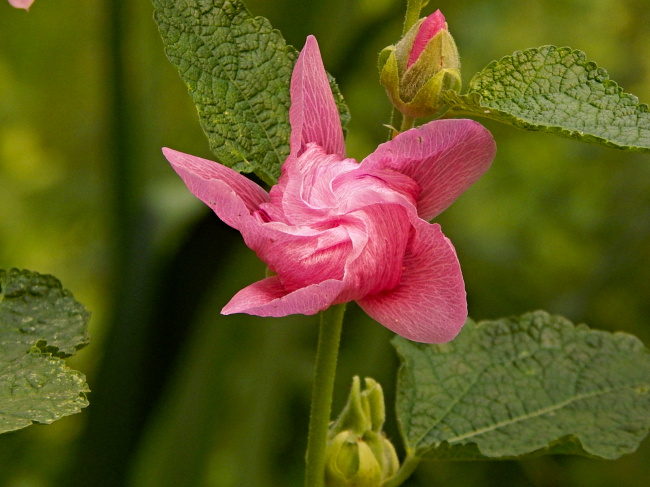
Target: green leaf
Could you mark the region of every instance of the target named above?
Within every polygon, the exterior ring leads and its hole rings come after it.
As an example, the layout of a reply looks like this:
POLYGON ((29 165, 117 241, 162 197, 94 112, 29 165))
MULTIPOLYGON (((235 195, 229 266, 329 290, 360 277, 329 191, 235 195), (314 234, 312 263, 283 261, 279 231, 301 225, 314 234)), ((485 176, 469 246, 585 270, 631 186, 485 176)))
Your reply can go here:
MULTIPOLYGON (((156 20, 165 45, 168 58, 178 69, 198 109, 201 124, 208 137, 210 145, 219 162, 241 172, 254 172, 268 184, 274 184, 279 176, 281 165, 289 154, 289 135, 290 79, 298 52, 286 43, 279 31, 273 30, 268 20, 262 17, 252 17, 242 2, 237 0, 187 0, 180 2, 173 0, 153 0, 156 20)), ((330 81, 344 126, 349 119, 347 108, 335 82, 330 76, 330 81)))
POLYGON ((434 459, 451 459, 510 458, 532 453, 558 453, 577 454, 612 459, 634 451, 650 429, 650 353, 635 336, 591 330, 583 325, 576 326, 564 318, 538 311, 513 318, 475 323, 469 320, 457 338, 450 343, 438 345, 417 344, 398 337, 393 342, 402 360, 398 381, 397 413, 407 452, 412 456, 434 459))
POLYGON ((33 422, 48 423, 79 411, 88 404, 85 393, 89 391, 83 374, 67 368, 62 358, 71 355, 89 342, 87 327, 89 314, 54 277, 24 270, 13 269, 9 271, 0 270, 0 433, 15 430, 29 425, 33 422))
POLYGON ((493 119, 529 130, 538 130, 618 149, 650 153, 650 113, 647 104, 639 104, 637 97, 626 93, 609 77, 606 71, 587 59, 583 52, 564 47, 544 46, 514 53, 490 64, 474 76, 469 85, 467 95, 459 95, 451 91, 445 92, 445 98, 452 110, 493 119))

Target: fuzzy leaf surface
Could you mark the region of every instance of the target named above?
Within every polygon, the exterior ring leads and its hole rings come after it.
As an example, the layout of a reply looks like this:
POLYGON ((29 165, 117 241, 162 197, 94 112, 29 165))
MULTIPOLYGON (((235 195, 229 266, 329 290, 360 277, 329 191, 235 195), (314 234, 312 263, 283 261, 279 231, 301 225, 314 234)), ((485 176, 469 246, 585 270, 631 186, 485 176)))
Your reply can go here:
MULTIPOLYGON (((279 31, 273 29, 266 18, 252 16, 240 0, 154 0, 155 18, 162 36, 168 58, 177 68, 198 110, 201 124, 209 140, 210 146, 219 162, 240 172, 253 172, 270 185, 275 183, 280 174, 280 168, 289 153, 289 135, 290 79, 298 53, 293 47, 286 44, 279 31)), ((334 80, 330 76, 330 81, 343 125, 349 120, 349 114, 334 80)))
POLYGON ((450 343, 435 345, 417 344, 398 337, 393 341, 402 362, 398 378, 397 415, 407 450, 419 458, 467 460, 490 458, 511 458, 534 453, 567 453, 612 459, 634 451, 650 430, 650 353, 636 337, 627 334, 596 331, 542 311, 538 311, 517 317, 477 323, 469 320, 457 338, 450 343))
POLYGON ((12 269, 8 271, 0 270, 0 433, 22 428, 35 422, 46 424, 79 411, 88 404, 85 393, 89 391, 84 375, 68 368, 62 358, 71 355, 89 342, 87 327, 89 313, 69 292, 63 289, 60 282, 54 277, 24 270, 12 269))
POLYGON ((490 64, 474 76, 465 95, 459 95, 451 91, 445 92, 445 98, 452 110, 493 119, 525 129, 544 131, 590 143, 595 143, 613 148, 631 151, 650 153, 650 111, 647 104, 640 104, 637 97, 623 92, 616 82, 610 79, 606 71, 587 59, 583 52, 565 47, 545 46, 514 53, 490 64))

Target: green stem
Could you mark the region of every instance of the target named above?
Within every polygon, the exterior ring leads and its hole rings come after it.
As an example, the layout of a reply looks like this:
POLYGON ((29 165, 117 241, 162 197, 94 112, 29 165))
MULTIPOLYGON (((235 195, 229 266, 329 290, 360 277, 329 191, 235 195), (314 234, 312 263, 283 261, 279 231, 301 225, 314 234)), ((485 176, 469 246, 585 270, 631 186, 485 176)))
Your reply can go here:
POLYGON ((396 127, 398 118, 398 114, 399 112, 393 107, 391 111, 388 139, 389 141, 391 140, 399 133, 397 128, 396 127))
POLYGON ((422 8, 428 3, 428 0, 407 0, 407 9, 405 17, 405 21, 403 29, 402 35, 403 37, 417 21, 420 17, 420 13, 422 8))
POLYGON ((320 327, 315 369, 315 375, 312 393, 306 464, 305 487, 322 487, 324 483, 325 456, 327 444, 327 436, 330 419, 331 407, 333 390, 343 317, 346 305, 345 304, 335 305, 320 313, 320 327))
POLYGON ((390 479, 389 481, 382 485, 382 487, 396 487, 400 485, 407 480, 420 463, 421 459, 409 453, 404 460, 401 465, 395 476, 390 479))
MULTIPOLYGON (((403 37, 419 19, 421 10, 428 2, 428 0, 407 0, 407 7, 402 35, 403 37)), ((403 115, 401 127, 399 131, 400 133, 413 127, 414 119, 410 119, 403 115)), ((391 114, 391 127, 397 130, 396 124, 397 124, 396 110, 393 107, 391 114)), ((393 138, 396 134, 394 130, 390 128, 389 140, 393 138)))
POLYGON ((404 115, 402 121, 400 129, 400 133, 405 131, 408 130, 413 127, 415 120, 414 118, 406 117, 408 116, 404 115))

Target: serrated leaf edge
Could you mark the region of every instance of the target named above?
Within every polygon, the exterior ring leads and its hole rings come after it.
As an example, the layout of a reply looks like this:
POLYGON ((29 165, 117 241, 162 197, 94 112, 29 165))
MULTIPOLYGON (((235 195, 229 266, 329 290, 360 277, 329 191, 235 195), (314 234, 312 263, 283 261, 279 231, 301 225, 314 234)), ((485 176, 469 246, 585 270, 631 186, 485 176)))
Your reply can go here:
MULTIPOLYGON (((446 416, 453 408, 471 389, 488 368, 484 369, 477 373, 476 378, 452 403, 427 431, 414 442, 408 442, 401 419, 400 415, 397 415, 398 426, 407 454, 420 459, 424 459, 444 444, 452 445, 468 439, 522 421, 540 416, 560 409, 576 401, 629 389, 631 386, 627 385, 622 387, 596 391, 571 398, 555 405, 547 407, 533 413, 514 418, 452 438, 433 444, 429 447, 417 447, 423 440, 446 416)), ((574 323, 561 315, 553 315, 544 311, 539 310, 518 315, 514 315, 505 319, 519 320, 525 316, 533 316, 541 313, 548 316, 560 319, 571 326, 573 330, 585 333, 605 333, 613 338, 622 337, 627 337, 635 340, 645 349, 646 353, 650 353, 640 340, 636 336, 623 332, 608 332, 592 329, 581 323, 574 323)), ((571 433, 558 438, 541 449, 528 452, 515 456, 492 457, 485 454, 476 442, 467 443, 476 447, 477 451, 484 459, 517 458, 533 455, 537 452, 543 451, 560 442, 565 438, 572 438, 588 456, 595 458, 604 458, 587 449, 578 435, 571 433)), ((412 361, 402 353, 401 342, 409 342, 397 335, 392 342, 400 358, 401 364, 398 371, 398 379, 403 374, 407 373, 407 364, 412 361)), ((477 323, 469 317, 465 327, 469 326, 473 327, 472 332, 476 332, 480 327, 493 323, 499 320, 483 320, 477 323)), ((489 364, 489 368, 509 363, 514 359, 511 358, 489 364)), ((413 417, 412 410, 416 401, 411 401, 411 411, 408 418, 413 417)), ((436 370, 432 365, 431 370, 436 370)))
MULTIPOLYGON (((566 46, 558 48, 552 44, 538 47, 515 51, 512 55, 507 55, 497 60, 493 60, 480 71, 473 76, 469 83, 467 92, 462 96, 451 90, 444 92, 442 96, 456 114, 466 113, 487 118, 528 130, 548 132, 564 137, 601 145, 612 148, 633 152, 650 153, 650 147, 621 145, 612 142, 602 137, 585 133, 579 130, 570 130, 558 125, 545 125, 531 122, 483 103, 483 96, 477 91, 472 91, 483 72, 488 70, 499 64, 509 62, 525 53, 538 54, 544 50, 574 54, 580 59, 575 62, 586 69, 589 64, 591 69, 596 71, 603 77, 602 84, 609 88, 613 88, 621 98, 629 99, 640 113, 650 113, 650 106, 644 103, 640 103, 637 96, 626 92, 612 79, 604 68, 600 67, 594 62, 588 60, 586 55, 583 51, 566 46)), ((498 100, 507 100, 512 98, 501 98, 498 100)))

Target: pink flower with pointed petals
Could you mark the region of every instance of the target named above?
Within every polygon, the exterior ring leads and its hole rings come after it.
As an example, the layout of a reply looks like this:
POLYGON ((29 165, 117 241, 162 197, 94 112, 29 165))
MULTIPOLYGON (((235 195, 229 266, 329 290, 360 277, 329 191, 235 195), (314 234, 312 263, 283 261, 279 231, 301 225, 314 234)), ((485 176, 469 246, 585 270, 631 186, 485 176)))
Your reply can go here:
POLYGON ((9 0, 10 5, 11 5, 16 8, 20 8, 22 9, 29 10, 29 8, 33 2, 35 0, 9 0))
POLYGON ((467 306, 463 279, 454 248, 437 225, 427 222, 447 207, 488 169, 495 154, 495 145, 489 131, 472 120, 440 120, 412 129, 381 145, 360 163, 346 157, 342 128, 315 37, 309 36, 295 66, 291 82, 291 123, 290 154, 283 166, 280 180, 268 193, 246 177, 223 165, 165 148, 163 152, 192 193, 212 208, 224 222, 240 231, 245 241, 275 274, 240 290, 223 309, 222 314, 242 313, 277 317, 292 314, 314 314, 332 305, 354 300, 375 320, 405 338, 419 342, 440 343, 454 339, 467 318, 467 306))

